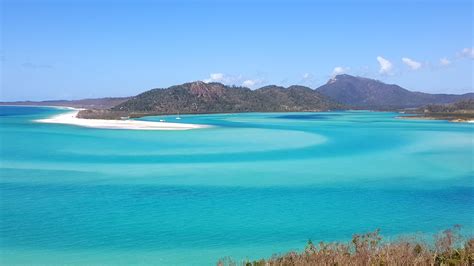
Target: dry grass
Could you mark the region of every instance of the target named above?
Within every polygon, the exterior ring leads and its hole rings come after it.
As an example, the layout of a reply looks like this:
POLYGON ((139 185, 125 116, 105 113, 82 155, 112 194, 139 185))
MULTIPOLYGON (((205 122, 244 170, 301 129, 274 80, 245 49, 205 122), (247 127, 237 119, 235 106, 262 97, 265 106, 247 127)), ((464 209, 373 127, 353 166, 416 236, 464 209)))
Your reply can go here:
POLYGON ((293 265, 474 265, 474 238, 465 239, 460 235, 460 226, 455 226, 454 228, 444 231, 436 236, 433 244, 429 245, 424 241, 418 240, 415 238, 407 239, 407 238, 394 241, 382 242, 382 238, 378 230, 370 233, 359 235, 354 235, 350 243, 320 243, 316 246, 309 240, 304 251, 300 253, 295 252, 291 252, 284 255, 275 255, 271 258, 266 260, 264 259, 250 262, 236 263, 228 258, 220 260, 216 265, 223 266, 244 265, 248 266, 293 265))

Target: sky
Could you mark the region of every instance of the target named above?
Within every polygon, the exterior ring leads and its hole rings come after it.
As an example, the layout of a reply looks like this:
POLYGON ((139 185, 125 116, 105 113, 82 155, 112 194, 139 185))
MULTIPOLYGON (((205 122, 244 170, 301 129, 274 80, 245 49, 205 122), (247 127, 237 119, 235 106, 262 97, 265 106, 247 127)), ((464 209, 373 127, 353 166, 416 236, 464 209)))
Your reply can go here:
POLYGON ((0 101, 29 100, 73 99, 115 96, 131 96, 153 88, 161 88, 196 80, 221 82, 226 84, 247 86, 253 89, 270 84, 286 86, 298 84, 315 88, 326 83, 333 76, 341 73, 372 78, 399 85, 410 90, 434 93, 464 93, 473 91, 473 2, 452 0, 440 1, 348 1, 289 1, 204 1, 165 1, 57 0, 53 1, 29 0, 0 0, 1 30, 0 65, 1 79, 0 101))

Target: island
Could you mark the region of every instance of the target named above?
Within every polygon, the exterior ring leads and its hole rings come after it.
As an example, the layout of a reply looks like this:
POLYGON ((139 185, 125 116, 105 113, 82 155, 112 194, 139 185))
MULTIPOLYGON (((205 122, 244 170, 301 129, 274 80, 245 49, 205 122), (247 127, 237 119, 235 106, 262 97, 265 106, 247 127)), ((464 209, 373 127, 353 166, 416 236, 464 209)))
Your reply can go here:
POLYGON ((447 120, 451 122, 463 122, 474 123, 474 99, 466 99, 468 100, 463 100, 450 104, 446 104, 442 105, 438 104, 432 104, 419 108, 406 110, 401 113, 412 115, 399 116, 399 118, 408 119, 416 119, 439 120, 447 120))
MULTIPOLYGON (((70 119, 71 115, 58 117, 43 121, 69 124, 98 126, 102 128, 116 128, 111 125, 128 125, 127 128, 144 129, 150 126, 143 121, 138 125, 134 119, 146 116, 192 114, 234 113, 253 112, 324 112, 334 110, 365 110, 398 112, 409 115, 402 117, 409 119, 441 119, 458 122, 468 122, 474 120, 472 103, 474 99, 474 93, 458 94, 432 94, 407 90, 395 84, 387 84, 375 79, 341 74, 333 77, 321 86, 315 89, 299 85, 294 85, 287 87, 270 85, 255 89, 239 86, 229 86, 221 83, 197 81, 171 86, 167 88, 157 88, 149 90, 132 97, 114 97, 68 101, 64 100, 36 102, 27 101, 23 102, 2 102, 0 105, 13 105, 66 106, 81 108, 73 114, 75 119, 70 119), (99 120, 114 120, 118 122, 104 122, 99 120), (129 128, 130 123, 136 125, 129 128), (87 123, 83 120, 92 120, 87 123)), ((183 128, 181 124, 175 128, 183 128)), ((186 128, 195 128, 190 125, 186 128)))

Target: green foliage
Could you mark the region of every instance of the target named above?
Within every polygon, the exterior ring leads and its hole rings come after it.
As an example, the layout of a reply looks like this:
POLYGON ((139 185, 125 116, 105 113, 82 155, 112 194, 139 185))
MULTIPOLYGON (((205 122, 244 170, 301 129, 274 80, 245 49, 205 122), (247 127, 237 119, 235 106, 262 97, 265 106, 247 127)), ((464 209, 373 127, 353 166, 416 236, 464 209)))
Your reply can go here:
POLYGON ((165 114, 186 113, 218 113, 241 112, 276 112, 299 111, 313 111, 333 109, 343 107, 329 100, 324 96, 309 88, 300 86, 294 86, 287 88, 272 86, 266 87, 253 91, 247 88, 241 87, 231 87, 218 83, 213 83, 193 82, 167 88, 168 89, 154 89, 143 93, 113 108, 112 111, 119 111, 131 113, 165 114))

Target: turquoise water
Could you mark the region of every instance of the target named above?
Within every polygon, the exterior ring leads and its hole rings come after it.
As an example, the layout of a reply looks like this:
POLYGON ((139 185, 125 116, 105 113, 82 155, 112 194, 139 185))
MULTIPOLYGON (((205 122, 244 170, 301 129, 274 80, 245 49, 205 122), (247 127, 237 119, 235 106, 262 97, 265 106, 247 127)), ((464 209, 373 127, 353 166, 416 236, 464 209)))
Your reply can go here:
MULTIPOLYGON (((0 263, 5 265, 24 264, 114 265, 125 264, 192 265, 212 265, 220 258, 230 256, 237 260, 268 257, 275 253, 303 248, 307 240, 349 240, 354 233, 367 232, 378 228, 388 237, 419 232, 431 234, 461 223, 470 235, 474 227, 474 125, 470 124, 396 119, 396 113, 356 112, 307 113, 262 113, 183 116, 178 122, 215 125, 211 128, 186 131, 139 131, 92 129, 72 126, 34 123, 34 119, 46 117, 65 111, 46 107, 0 107, 0 198, 0 263)), ((149 117, 142 120, 158 120, 164 117, 149 117)), ((168 116, 167 121, 174 121, 174 116, 168 116)))

